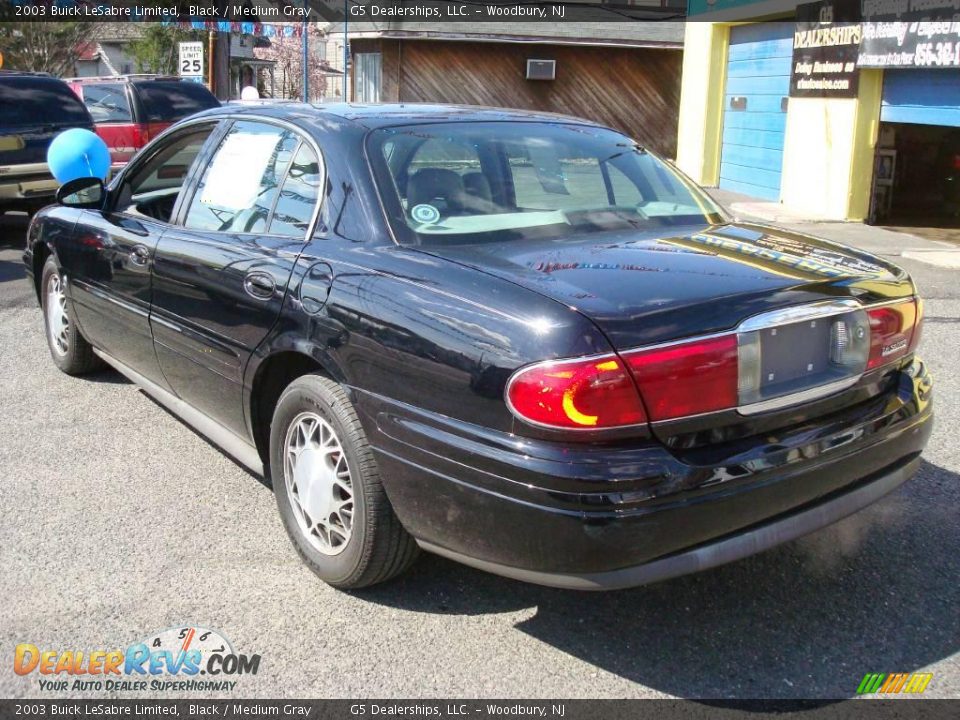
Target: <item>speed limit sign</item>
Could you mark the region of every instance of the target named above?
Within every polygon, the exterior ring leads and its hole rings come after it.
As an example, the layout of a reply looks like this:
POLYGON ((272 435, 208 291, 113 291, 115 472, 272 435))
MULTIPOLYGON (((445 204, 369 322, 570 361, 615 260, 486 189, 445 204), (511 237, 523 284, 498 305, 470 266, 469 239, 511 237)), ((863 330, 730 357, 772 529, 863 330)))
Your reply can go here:
POLYGON ((179 75, 183 77, 203 77, 203 42, 181 42, 179 45, 179 75))

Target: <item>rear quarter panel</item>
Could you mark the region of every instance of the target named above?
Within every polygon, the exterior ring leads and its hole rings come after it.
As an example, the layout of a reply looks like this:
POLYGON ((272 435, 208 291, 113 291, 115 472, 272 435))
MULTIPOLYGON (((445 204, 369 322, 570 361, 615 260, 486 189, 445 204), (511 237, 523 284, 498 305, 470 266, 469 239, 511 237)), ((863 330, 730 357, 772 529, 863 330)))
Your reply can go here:
POLYGON ((502 399, 506 381, 516 368, 539 360, 610 352, 610 346, 593 325, 576 311, 501 280, 391 245, 370 250, 332 245, 319 249, 315 241, 302 253, 291 280, 283 320, 269 343, 261 348, 246 376, 250 377, 257 363, 273 352, 295 350, 313 356, 331 375, 361 395, 374 395, 440 415, 497 430, 510 431, 515 421, 502 399))

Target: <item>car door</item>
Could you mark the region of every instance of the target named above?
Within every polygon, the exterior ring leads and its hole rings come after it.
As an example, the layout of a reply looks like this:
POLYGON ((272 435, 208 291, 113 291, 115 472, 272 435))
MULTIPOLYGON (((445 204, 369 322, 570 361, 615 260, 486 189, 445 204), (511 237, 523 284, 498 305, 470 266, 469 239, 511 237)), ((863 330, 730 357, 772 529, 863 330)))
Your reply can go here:
POLYGON ((156 358, 149 322, 152 286, 151 277, 155 250, 162 235, 170 226, 170 220, 192 168, 197 162, 217 125, 213 122, 188 127, 172 136, 130 165, 112 189, 105 212, 90 210, 81 212, 71 242, 57 251, 68 275, 74 309, 79 326, 90 343, 155 383, 167 388, 156 358))
POLYGON ((258 120, 237 120, 229 127, 199 175, 190 200, 182 209, 178 226, 165 232, 156 251, 151 322, 159 365, 174 391, 197 409, 239 435, 247 436, 242 403, 242 373, 249 357, 278 319, 293 268, 315 215, 321 172, 318 153, 311 141, 287 126, 258 120))

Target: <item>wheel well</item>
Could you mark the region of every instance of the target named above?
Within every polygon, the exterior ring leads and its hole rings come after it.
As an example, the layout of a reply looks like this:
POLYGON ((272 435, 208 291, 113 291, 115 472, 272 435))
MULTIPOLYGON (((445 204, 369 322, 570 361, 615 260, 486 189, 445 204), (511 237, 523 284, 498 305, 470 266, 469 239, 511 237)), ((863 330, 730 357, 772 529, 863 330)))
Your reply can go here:
POLYGON ((43 267, 51 253, 50 247, 41 242, 35 244, 34 248, 33 263, 34 287, 37 297, 39 303, 41 300, 41 288, 43 267))
POLYGON ((308 356, 298 352, 281 352, 269 357, 258 367, 253 383, 251 394, 251 421, 255 443, 267 475, 269 475, 270 444, 270 431, 273 413, 277 403, 285 388, 295 379, 307 374, 324 371, 320 363, 308 356))

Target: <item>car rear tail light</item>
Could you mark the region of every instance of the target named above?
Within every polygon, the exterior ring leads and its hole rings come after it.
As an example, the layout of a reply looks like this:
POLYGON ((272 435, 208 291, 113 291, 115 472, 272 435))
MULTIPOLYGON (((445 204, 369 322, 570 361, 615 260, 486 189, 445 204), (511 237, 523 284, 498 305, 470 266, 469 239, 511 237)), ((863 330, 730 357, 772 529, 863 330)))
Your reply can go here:
POLYGON ((142 148, 169 126, 169 123, 137 123, 133 125, 133 138, 134 146, 138 149, 142 148))
POLYGON ((146 124, 133 124, 133 145, 137 150, 143 147, 150 141, 150 134, 146 124))
POLYGON ((529 423, 556 428, 598 429, 675 419, 724 410, 737 410, 744 414, 763 412, 821 398, 849 387, 865 372, 899 360, 915 350, 920 338, 922 303, 917 297, 912 299, 863 310, 852 300, 835 301, 828 306, 800 306, 797 313, 777 311, 775 319, 765 315, 753 317, 734 332, 623 352, 618 356, 540 363, 517 371, 507 385, 507 399, 513 413, 529 423))
POLYGON ((920 332, 920 303, 912 299, 906 301, 867 310, 870 327, 870 349, 867 369, 873 369, 902 358, 914 349, 919 342, 920 332))
POLYGON ((738 343, 735 333, 722 336, 627 353, 624 357, 636 380, 651 420, 656 421, 704 413, 734 407, 738 404, 738 343))
POLYGON ((507 387, 507 399, 512 412, 523 420, 537 425, 565 429, 598 429, 639 424, 646 421, 645 413, 634 383, 622 363, 615 355, 594 358, 542 363, 522 369, 513 375, 507 387))

